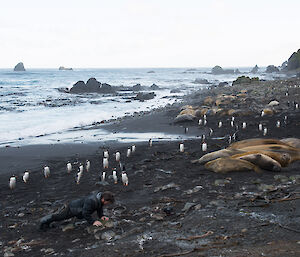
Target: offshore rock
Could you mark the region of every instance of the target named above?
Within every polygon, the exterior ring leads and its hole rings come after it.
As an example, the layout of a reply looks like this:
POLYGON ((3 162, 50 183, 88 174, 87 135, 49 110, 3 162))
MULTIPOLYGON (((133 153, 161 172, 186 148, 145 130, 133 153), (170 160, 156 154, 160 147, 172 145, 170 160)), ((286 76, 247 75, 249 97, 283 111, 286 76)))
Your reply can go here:
POLYGON ((20 62, 14 67, 14 71, 26 71, 24 67, 24 64, 21 62, 20 62))

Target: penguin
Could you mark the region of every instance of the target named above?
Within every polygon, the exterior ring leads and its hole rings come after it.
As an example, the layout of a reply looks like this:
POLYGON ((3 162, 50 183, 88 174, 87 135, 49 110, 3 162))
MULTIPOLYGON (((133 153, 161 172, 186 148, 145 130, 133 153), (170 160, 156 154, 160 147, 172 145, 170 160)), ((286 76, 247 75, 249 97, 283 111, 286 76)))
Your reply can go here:
POLYGON ((90 161, 88 160, 86 160, 86 171, 88 172, 90 169, 90 161))
POLYGON ((232 142, 232 138, 231 135, 229 135, 228 142, 229 146, 232 142))
POLYGON ((222 121, 219 121, 218 126, 220 129, 222 126, 222 121))
POLYGON ((202 152, 206 152, 207 150, 207 144, 208 143, 204 142, 202 144, 202 152))
POLYGON ((113 175, 113 179, 115 184, 117 184, 117 172, 115 168, 114 168, 112 173, 113 175))
POLYGON ((180 152, 184 152, 184 144, 182 143, 180 143, 179 148, 180 152))
POLYGON ((297 102, 295 105, 295 109, 299 109, 299 104, 297 102))
POLYGON ((82 172, 83 174, 84 168, 83 166, 80 162, 79 168, 79 172, 82 172))
POLYGON ((185 127, 184 129, 184 133, 187 134, 189 129, 187 128, 189 127, 185 127))
POLYGON ((119 162, 120 160, 120 152, 117 151, 116 154, 116 162, 119 162))
POLYGON ((264 117, 265 114, 264 109, 261 113, 261 117, 264 117))
POLYGON ((150 137, 149 142, 149 146, 152 147, 152 139, 150 137))
POLYGON ((128 186, 128 177, 126 171, 123 171, 122 174, 122 181, 124 186, 128 186))
POLYGON ((246 127, 246 122, 243 122, 242 124, 242 128, 245 129, 246 127))
POLYGON ((202 119, 199 119, 198 124, 200 127, 202 124, 202 119))
POLYGON ((232 116, 231 121, 233 121, 234 123, 235 118, 236 117, 232 116))
POLYGON ((231 121, 230 123, 231 127, 234 127, 234 121, 231 121))
POLYGON ((212 128, 208 128, 210 129, 209 136, 212 136, 213 134, 213 129, 212 128))
POLYGON ((207 125, 207 121, 208 120, 204 119, 203 124, 205 127, 207 125))
POLYGON ((102 173, 101 179, 103 183, 105 181, 106 173, 104 170, 102 173))
POLYGON ((103 168, 105 169, 109 167, 109 165, 108 158, 103 158, 103 168))
POLYGON ((204 121, 205 120, 206 120, 207 117, 205 113, 203 116, 204 121))
POLYGON ((71 173, 72 169, 72 165, 69 161, 67 164, 67 169, 66 167, 67 173, 71 173))
POLYGON ((13 190, 16 186, 16 176, 12 176, 11 178, 10 176, 9 185, 10 189, 13 190))
POLYGON ((27 183, 29 179, 29 171, 25 171, 24 176, 23 174, 23 179, 24 183, 27 183))
POLYGON ((131 149, 129 148, 128 147, 126 156, 129 157, 130 157, 131 153, 131 149))
POLYGON ((201 136, 202 142, 204 142, 206 138, 205 134, 204 134, 201 136))
POLYGON ((131 150, 132 153, 135 153, 136 147, 135 145, 132 145, 131 150))
POLYGON ((267 128, 265 127, 263 131, 263 136, 266 136, 267 134, 267 128))
POLYGON ((261 123, 259 123, 258 127, 259 131, 262 131, 263 127, 261 123))
POLYGON ((50 168, 47 166, 45 166, 44 169, 44 177, 47 178, 50 176, 50 168))
POLYGON ((276 125, 277 128, 280 128, 280 122, 281 121, 277 120, 276 125))
POLYGON ((108 159, 109 158, 109 154, 108 150, 105 150, 103 153, 103 157, 108 159))
POLYGON ((76 179, 76 183, 79 184, 81 179, 83 175, 83 169, 81 172, 80 170, 77 174, 76 179))

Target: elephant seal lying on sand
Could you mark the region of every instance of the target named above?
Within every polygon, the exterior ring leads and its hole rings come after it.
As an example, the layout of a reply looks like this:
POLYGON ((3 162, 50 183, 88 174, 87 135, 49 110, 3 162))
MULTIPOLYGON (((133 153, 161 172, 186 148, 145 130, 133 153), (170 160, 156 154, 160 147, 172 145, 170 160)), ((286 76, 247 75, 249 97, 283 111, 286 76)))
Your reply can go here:
POLYGON ((239 159, 234 159, 230 157, 223 157, 215 160, 210 161, 205 164, 205 168, 211 171, 218 173, 238 172, 245 171, 254 171, 258 173, 262 172, 261 171, 259 167, 245 160, 239 159))
POLYGON ((267 156, 271 158, 279 163, 281 167, 286 167, 290 164, 291 160, 291 156, 289 154, 285 153, 276 152, 260 150, 256 150, 252 151, 246 152, 240 154, 234 155, 233 154, 232 158, 238 158, 245 155, 254 154, 262 154, 267 156))
POLYGON ((280 163, 268 156, 264 154, 258 153, 243 153, 245 154, 240 154, 230 157, 234 159, 239 159, 248 161, 262 169, 272 171, 278 172, 281 171, 281 167, 280 163))
POLYGON ((296 148, 300 149, 300 139, 296 138, 284 138, 286 139, 281 139, 280 141, 289 145, 296 148))
POLYGON ((229 157, 233 155, 242 153, 245 152, 237 149, 223 149, 221 150, 216 151, 209 153, 208 153, 204 155, 199 159, 191 161, 193 162, 191 163, 195 163, 204 164, 208 162, 216 159, 222 157, 229 157))
MULTIPOLYGON (((269 144, 267 145, 262 145, 250 146, 239 149, 240 150, 247 152, 254 151, 265 151, 279 153, 284 153, 288 154, 291 158, 290 163, 294 162, 295 161, 300 160, 300 149, 299 149, 286 145, 269 144)), ((283 166, 285 165, 280 164, 283 166)))
POLYGON ((269 145, 273 144, 280 145, 284 145, 288 146, 289 144, 280 140, 274 139, 255 138, 254 138, 252 139, 248 139, 240 141, 233 143, 226 148, 229 149, 240 149, 245 147, 263 145, 269 145))

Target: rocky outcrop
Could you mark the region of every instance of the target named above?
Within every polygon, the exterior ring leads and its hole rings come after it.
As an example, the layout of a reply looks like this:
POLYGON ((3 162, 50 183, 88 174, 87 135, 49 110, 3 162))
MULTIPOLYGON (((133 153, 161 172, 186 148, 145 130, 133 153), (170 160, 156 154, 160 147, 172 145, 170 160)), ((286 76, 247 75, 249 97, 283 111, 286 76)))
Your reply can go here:
POLYGON ((256 77, 251 78, 247 76, 242 76, 238 77, 235 81, 233 81, 232 85, 243 84, 248 84, 252 83, 257 82, 260 80, 258 79, 260 78, 256 77))
POLYGON ((151 90, 159 90, 159 88, 156 84, 152 84, 150 87, 151 90))
POLYGON ((293 53, 288 60, 287 65, 287 69, 288 71, 295 70, 300 68, 300 48, 298 51, 293 53))
POLYGON ((143 93, 141 92, 137 94, 137 96, 132 99, 136 100, 143 101, 152 99, 156 96, 154 92, 147 93, 143 93))
POLYGON ((218 85, 218 87, 223 87, 228 86, 228 82, 224 81, 226 82, 220 82, 218 85))
POLYGON ((14 71, 26 71, 24 67, 24 64, 21 62, 20 62, 14 67, 14 71))
POLYGON ((70 93, 111 93, 115 92, 115 89, 111 86, 108 84, 104 83, 102 84, 94 78, 90 78, 85 85, 84 81, 80 81, 76 82, 70 90, 70 93))
POLYGON ((210 84, 210 82, 206 79, 196 78, 194 82, 192 83, 199 84, 210 84))
POLYGON ((268 67, 267 65, 266 72, 266 73, 270 73, 279 72, 279 68, 273 65, 269 65, 268 67))
POLYGON ((237 69, 235 70, 233 69, 223 69, 223 68, 219 66, 216 66, 212 68, 211 73, 215 75, 228 74, 238 74, 241 72, 237 69))
POLYGON ((67 68, 63 66, 61 66, 60 65, 59 70, 68 70, 69 71, 74 69, 71 68, 67 68))
POLYGON ((255 65, 250 72, 255 74, 256 73, 259 71, 259 67, 256 65, 255 65))
POLYGON ((139 91, 143 90, 143 86, 142 88, 141 84, 137 84, 133 86, 132 89, 134 91, 139 91))

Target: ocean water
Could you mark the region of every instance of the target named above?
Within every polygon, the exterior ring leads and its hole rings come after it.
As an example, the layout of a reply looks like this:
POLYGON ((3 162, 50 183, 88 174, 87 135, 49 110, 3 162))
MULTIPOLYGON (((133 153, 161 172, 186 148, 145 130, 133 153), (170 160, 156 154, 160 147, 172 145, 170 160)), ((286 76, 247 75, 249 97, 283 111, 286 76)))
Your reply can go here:
MULTIPOLYGON (((34 144, 51 144, 61 142, 87 142, 96 141, 105 138, 110 140, 117 139, 129 139, 124 135, 111 135, 106 131, 99 129, 92 131, 87 129, 93 124, 105 120, 131 115, 135 112, 147 111, 180 101, 181 97, 201 88, 207 87, 207 85, 193 83, 196 78, 206 79, 210 82, 217 84, 222 81, 233 81, 238 75, 216 75, 209 74, 210 68, 193 69, 179 68, 165 69, 75 69, 71 71, 61 71, 54 69, 29 69, 25 72, 14 72, 10 69, 0 69, 0 148, 8 145, 15 146, 34 144), (128 91, 115 94, 83 94, 79 95, 65 93, 58 90, 60 88, 70 88, 79 80, 87 81, 92 76, 102 83, 107 83, 113 86, 132 86, 138 83, 144 86, 158 85, 160 89, 155 91, 156 98, 142 102, 133 100, 127 103, 128 98, 135 96, 136 92, 128 91), (180 93, 169 93, 174 88, 180 89, 180 93)), ((129 135, 132 140, 142 140, 140 135, 136 137, 129 135)), ((258 76, 267 79, 271 79, 270 75, 262 74, 258 76)), ((249 72, 251 68, 238 68, 242 72, 249 72)), ((246 74, 252 76, 257 76, 253 74, 246 74)))

